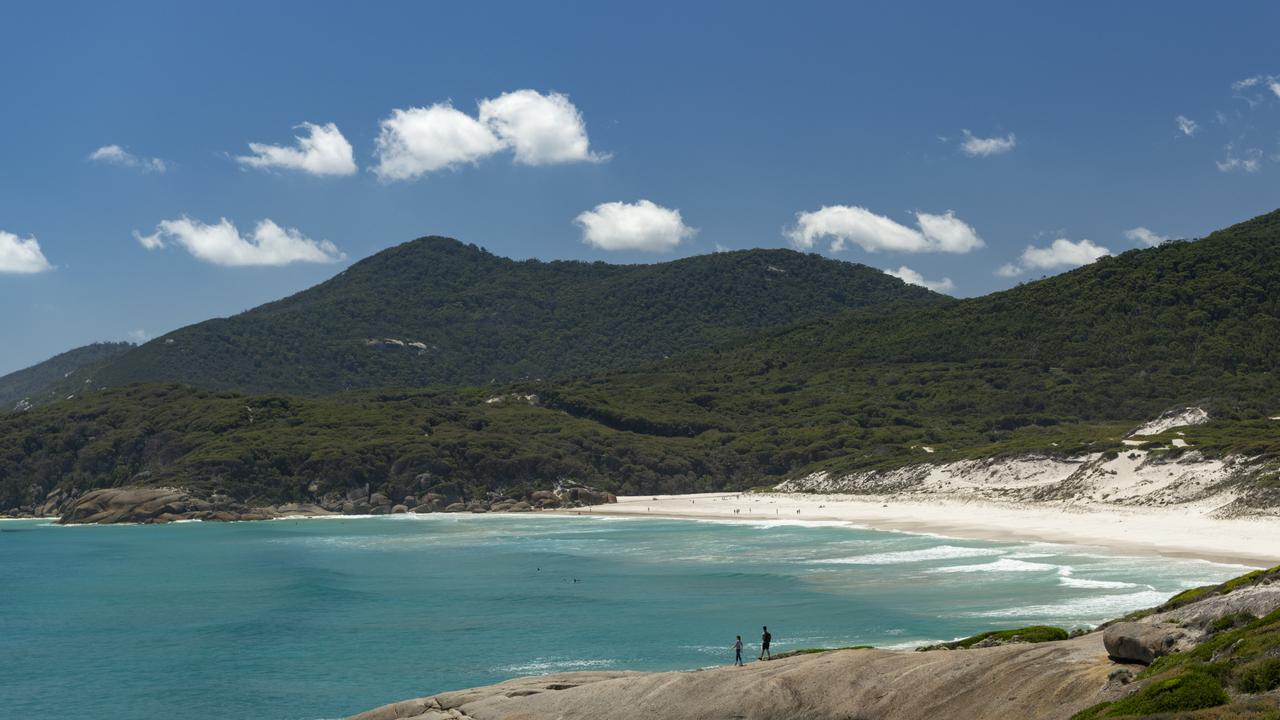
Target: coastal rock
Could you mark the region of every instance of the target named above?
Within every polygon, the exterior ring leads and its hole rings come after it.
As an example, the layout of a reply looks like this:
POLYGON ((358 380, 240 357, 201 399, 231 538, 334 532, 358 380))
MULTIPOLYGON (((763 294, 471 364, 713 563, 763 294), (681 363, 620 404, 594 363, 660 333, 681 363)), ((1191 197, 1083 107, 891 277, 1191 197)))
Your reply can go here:
POLYGON ((388 507, 392 506, 391 500, 386 496, 380 493, 374 493, 369 498, 369 504, 374 507, 379 507, 384 506, 388 507))
POLYGON ((1157 658, 1168 654, 1177 650, 1182 642, 1189 638, 1189 634, 1182 628, 1172 625, 1135 622, 1122 622, 1107 627, 1104 633, 1104 645, 1109 656, 1116 661, 1149 664, 1157 658))
POLYGON ((452 503, 445 507, 443 511, 448 513, 461 512, 465 512, 468 510, 468 506, 464 503, 452 503))
POLYGON ((488 720, 677 720, 805 718, 811 720, 919 720, 923 718, 1018 718, 1022 720, 1067 720, 1074 713, 1096 703, 1116 698, 1128 689, 1118 684, 1107 686, 1114 667, 1104 656, 1100 632, 1064 641, 1013 645, 951 653, 921 653, 878 650, 845 650, 797 655, 774 661, 696 671, 647 673, 615 671, 579 672, 516 679, 494 685, 401 702, 354 716, 352 720, 434 720, 446 718, 484 718, 488 720))
POLYGON ((390 512, 393 514, 402 514, 408 512, 408 507, 402 504, 398 504, 393 506, 390 512))
POLYGON ((190 499, 184 491, 171 488, 124 488, 120 489, 102 489, 89 492, 77 499, 63 514, 59 522, 63 524, 105 524, 127 522, 148 522, 181 506, 185 513, 185 502, 190 499))
POLYGON ((412 513, 430 513, 436 511, 436 507, 428 503, 424 503, 412 508, 412 513))

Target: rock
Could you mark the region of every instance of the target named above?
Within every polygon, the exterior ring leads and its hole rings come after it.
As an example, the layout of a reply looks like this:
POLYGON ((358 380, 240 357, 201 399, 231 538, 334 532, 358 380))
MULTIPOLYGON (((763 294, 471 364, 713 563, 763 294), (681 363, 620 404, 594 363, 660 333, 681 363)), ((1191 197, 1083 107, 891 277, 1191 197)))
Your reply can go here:
POLYGON ((463 503, 452 503, 444 508, 444 512, 464 512, 468 511, 468 506, 463 503))
POLYGON ((413 507, 419 503, 416 496, 410 494, 405 496, 400 502, 407 507, 413 507))
POLYGON ((185 492, 171 488, 113 488, 92 491, 80 497, 67 508, 58 522, 65 524, 79 524, 84 523, 101 524, 127 522, 146 522, 163 514, 173 514, 174 508, 181 507, 185 513, 185 501, 190 498, 185 492))
POLYGON ((504 500, 492 504, 490 507, 490 511, 495 512, 508 512, 515 504, 515 502, 510 500, 504 500))
POLYGON ((532 510, 532 506, 528 502, 520 501, 515 503, 509 508, 509 512, 528 512, 532 510))
POLYGON ((348 490, 346 494, 346 498, 351 501, 354 501, 370 497, 369 496, 368 486, 361 488, 353 488, 348 490))
POLYGON ((391 514, 402 514, 408 512, 408 507, 402 504, 398 504, 393 506, 391 510, 391 514))
POLYGON ((386 496, 380 493, 375 493, 370 496, 368 501, 371 506, 376 507, 385 506, 389 508, 392 504, 391 500, 386 496))
POLYGON ((435 506, 428 504, 424 503, 412 508, 411 512, 416 513, 430 513, 435 511, 435 506))
POLYGON ((1180 627, 1171 625, 1134 622, 1122 622, 1107 627, 1103 638, 1105 648, 1112 659, 1121 662, 1135 662, 1148 665, 1157 658, 1168 654, 1177 650, 1180 642, 1188 638, 1188 633, 1180 627))

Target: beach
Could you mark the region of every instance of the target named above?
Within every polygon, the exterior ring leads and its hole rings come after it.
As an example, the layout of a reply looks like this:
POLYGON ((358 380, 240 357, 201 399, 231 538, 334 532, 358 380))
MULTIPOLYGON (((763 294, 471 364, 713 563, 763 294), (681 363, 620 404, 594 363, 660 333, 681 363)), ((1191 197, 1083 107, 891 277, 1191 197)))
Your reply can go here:
POLYGON ((620 516, 719 519, 733 521, 835 521, 870 528, 995 541, 1027 541, 1099 546, 1118 553, 1190 558, 1255 567, 1270 567, 1280 563, 1280 521, 1273 518, 1216 518, 1208 516, 1200 506, 1150 507, 1122 507, 1072 503, 1005 503, 994 501, 934 496, 918 497, 783 493, 706 493, 684 495, 620 496, 617 503, 571 511, 575 513, 620 516))

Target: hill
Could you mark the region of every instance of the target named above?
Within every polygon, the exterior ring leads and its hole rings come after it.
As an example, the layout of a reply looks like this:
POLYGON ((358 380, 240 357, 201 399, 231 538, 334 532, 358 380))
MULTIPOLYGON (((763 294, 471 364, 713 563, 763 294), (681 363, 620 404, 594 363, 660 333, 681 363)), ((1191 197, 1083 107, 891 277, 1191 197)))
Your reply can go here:
POLYGON ((133 343, 121 342, 117 343, 96 343, 67 351, 35 365, 0 377, 0 411, 46 402, 55 398, 49 396, 53 385, 63 383, 66 378, 81 371, 90 371, 121 355, 134 347, 133 343))
MULTIPOLYGON (((1280 287, 1280 213, 1273 213, 1191 242, 1176 242, 1108 258, 1071 272, 980 298, 913 307, 859 309, 661 361, 646 368, 561 380, 527 380, 487 387, 369 392, 310 398, 273 394, 244 395, 170 386, 121 388, 0 420, 0 508, 32 504, 51 488, 168 483, 249 500, 298 501, 368 485, 392 496, 429 491, 469 498, 524 492, 572 478, 626 494, 752 487, 820 471, 835 473, 1032 452, 1064 456, 1121 451, 1128 431, 1168 409, 1192 404, 1207 409, 1213 422, 1188 431, 1168 453, 1239 454, 1274 463, 1280 452, 1280 411, 1280 304, 1270 288, 1280 287)), ((1252 502, 1275 504, 1280 488, 1275 473, 1258 472, 1252 502)), ((735 261, 769 262, 748 252, 735 261)), ((810 262, 790 252, 779 257, 810 262)))
POLYGON ((293 296, 234 316, 189 326, 149 342, 103 369, 98 379, 109 386, 140 382, 178 382, 206 388, 315 394, 363 388, 472 384, 606 372, 641 365, 678 353, 741 339, 757 332, 836 314, 842 310, 896 303, 937 306, 950 299, 904 283, 873 268, 785 250, 755 250, 705 255, 651 265, 611 265, 607 263, 514 261, 450 239, 429 236, 383 251, 352 266, 331 280, 293 296))

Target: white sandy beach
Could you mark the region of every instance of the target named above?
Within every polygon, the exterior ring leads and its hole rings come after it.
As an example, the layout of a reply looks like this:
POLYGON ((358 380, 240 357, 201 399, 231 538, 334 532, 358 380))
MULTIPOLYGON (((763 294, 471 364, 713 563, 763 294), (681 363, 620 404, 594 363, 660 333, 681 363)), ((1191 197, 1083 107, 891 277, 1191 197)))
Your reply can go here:
POLYGON ((572 511, 596 515, 695 518, 746 521, 839 521, 870 528, 932 534, 971 539, 1033 541, 1100 546, 1122 554, 1152 554, 1193 558, 1265 568, 1280 564, 1280 519, 1217 519, 1205 516, 1198 508, 1124 508, 1070 505, 1061 503, 1006 503, 938 497, 918 498, 780 493, 709 493, 705 494, 618 497, 618 503, 572 511))

